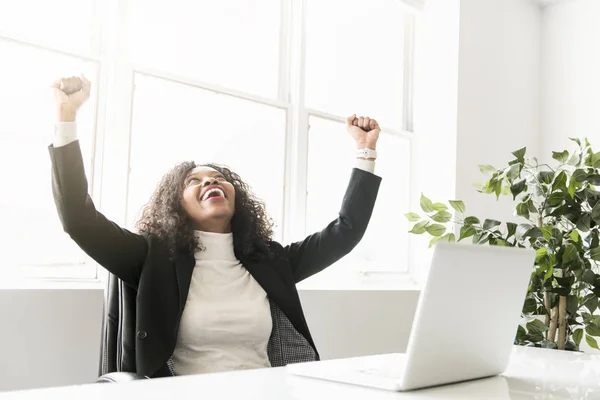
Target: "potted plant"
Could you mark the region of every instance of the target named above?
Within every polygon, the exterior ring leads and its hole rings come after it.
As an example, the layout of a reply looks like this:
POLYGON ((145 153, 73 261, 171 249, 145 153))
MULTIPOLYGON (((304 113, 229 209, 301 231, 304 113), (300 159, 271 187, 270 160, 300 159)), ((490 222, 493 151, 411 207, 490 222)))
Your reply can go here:
POLYGON ((524 321, 518 328, 514 344, 578 351, 584 337, 589 346, 599 349, 596 337, 600 337, 600 315, 596 315, 600 290, 600 276, 597 271, 600 258, 600 192, 596 188, 600 183, 600 152, 594 153, 588 140, 570 139, 578 145, 571 155, 567 150, 551 153, 556 165, 540 164, 536 158, 526 158, 526 147, 513 152, 514 159, 501 169, 487 165, 479 166, 488 181, 478 187, 480 193, 512 196, 516 204, 515 213, 521 219, 521 223, 503 222, 491 219, 482 219, 465 215, 465 204, 459 200, 451 200, 448 204, 433 202, 422 194, 420 202, 422 213, 407 213, 406 217, 413 223, 411 234, 431 234, 430 246, 441 240, 458 241, 470 238, 475 244, 484 244, 532 248, 536 250, 536 258, 523 308, 524 321), (457 238, 453 231, 456 224, 460 227, 457 238), (449 211, 450 207, 456 210, 455 215, 449 211))

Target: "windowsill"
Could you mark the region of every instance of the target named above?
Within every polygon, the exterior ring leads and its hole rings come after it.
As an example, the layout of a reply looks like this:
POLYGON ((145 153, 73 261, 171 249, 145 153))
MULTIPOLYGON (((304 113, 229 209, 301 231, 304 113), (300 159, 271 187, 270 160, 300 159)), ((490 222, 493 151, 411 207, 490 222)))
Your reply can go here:
POLYGON ((0 290, 104 290, 105 285, 102 281, 94 279, 84 279, 78 280, 72 279, 68 280, 52 279, 36 279, 32 278, 28 279, 10 278, 0 279, 0 290))

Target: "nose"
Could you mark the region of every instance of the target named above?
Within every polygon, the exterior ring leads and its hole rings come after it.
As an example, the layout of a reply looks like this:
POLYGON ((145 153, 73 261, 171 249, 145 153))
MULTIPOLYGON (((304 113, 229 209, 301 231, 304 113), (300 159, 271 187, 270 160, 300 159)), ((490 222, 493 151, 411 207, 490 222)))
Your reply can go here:
POLYGON ((209 177, 205 179, 202 185, 203 186, 205 187, 208 186, 215 184, 219 184, 218 183, 217 179, 212 177, 209 177))

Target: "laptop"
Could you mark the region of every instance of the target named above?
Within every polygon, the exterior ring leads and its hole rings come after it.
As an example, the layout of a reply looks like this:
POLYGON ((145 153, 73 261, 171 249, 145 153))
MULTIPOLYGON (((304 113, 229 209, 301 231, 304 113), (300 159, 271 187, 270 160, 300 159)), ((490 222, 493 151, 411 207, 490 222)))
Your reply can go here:
POLYGON ((404 391, 494 376, 505 371, 509 362, 535 258, 535 250, 510 247, 441 243, 435 247, 429 274, 420 295, 406 353, 381 355, 287 365, 287 371, 292 374, 396 391, 404 391))

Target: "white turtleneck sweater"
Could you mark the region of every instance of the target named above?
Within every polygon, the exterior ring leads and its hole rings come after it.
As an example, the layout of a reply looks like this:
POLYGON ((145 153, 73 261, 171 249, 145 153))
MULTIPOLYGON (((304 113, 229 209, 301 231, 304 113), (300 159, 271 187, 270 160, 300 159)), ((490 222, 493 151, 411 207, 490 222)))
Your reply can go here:
POLYGON ((183 375, 270 367, 267 351, 267 345, 272 329, 272 323, 269 303, 266 293, 235 256, 233 246, 233 235, 195 231, 204 250, 195 253, 196 264, 193 272, 187 300, 181 320, 177 342, 173 356, 175 375, 183 375))

